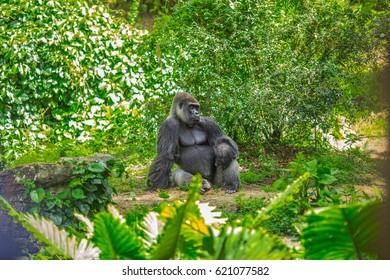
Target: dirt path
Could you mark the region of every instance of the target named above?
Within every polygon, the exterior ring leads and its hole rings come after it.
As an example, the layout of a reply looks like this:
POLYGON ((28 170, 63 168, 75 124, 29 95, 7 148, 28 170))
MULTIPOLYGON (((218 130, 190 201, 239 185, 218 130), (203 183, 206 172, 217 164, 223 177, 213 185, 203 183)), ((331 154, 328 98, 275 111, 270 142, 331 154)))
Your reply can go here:
MULTIPOLYGON (((261 187, 257 184, 245 184, 241 186, 239 192, 234 194, 229 194, 217 189, 213 189, 201 196, 201 202, 207 202, 211 205, 218 207, 233 207, 235 200, 238 196, 243 196, 247 199, 251 197, 265 197, 269 198, 274 196, 275 193, 264 191, 265 187, 273 183, 271 182, 264 182, 261 187)), ((123 193, 113 198, 120 208, 125 209, 131 209, 136 204, 147 206, 160 203, 164 201, 172 201, 178 199, 185 199, 188 191, 184 191, 174 188, 166 191, 170 198, 160 198, 157 192, 141 190, 135 190, 130 196, 130 193, 123 193)), ((373 138, 367 140, 367 143, 364 148, 366 150, 375 158, 385 158, 387 151, 387 143, 386 138, 373 138)), ((366 186, 355 186, 356 189, 363 191, 370 196, 375 196, 375 186, 382 189, 385 184, 384 178, 378 178, 374 183, 374 185, 366 186)))

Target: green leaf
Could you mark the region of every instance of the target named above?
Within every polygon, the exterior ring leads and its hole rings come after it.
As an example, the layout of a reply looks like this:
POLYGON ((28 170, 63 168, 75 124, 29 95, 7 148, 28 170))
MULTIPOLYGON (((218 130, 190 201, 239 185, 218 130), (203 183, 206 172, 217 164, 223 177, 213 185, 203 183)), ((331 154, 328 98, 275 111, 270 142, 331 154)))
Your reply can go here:
POLYGON ((96 162, 93 162, 89 164, 87 168, 90 171, 96 173, 100 173, 105 171, 105 167, 100 164, 96 162))
POLYGON ((50 213, 49 217, 51 221, 52 220, 57 226, 60 226, 61 225, 63 220, 63 216, 59 213, 50 213))
POLYGON ((81 199, 85 198, 84 191, 82 189, 78 188, 77 189, 73 189, 72 192, 72 197, 76 199, 81 199))
POLYGON ((290 255, 289 248, 283 243, 281 239, 266 232, 263 228, 259 228, 254 231, 249 228, 237 227, 233 228, 229 226, 224 228, 224 229, 216 239, 214 236, 214 249, 211 251, 213 255, 212 258, 222 260, 275 260, 290 259, 290 255))
POLYGON ((303 245, 305 248, 305 253, 304 257, 307 259, 324 260, 340 260, 365 259, 375 257, 372 246, 375 242, 376 235, 379 227, 379 203, 360 203, 360 204, 341 206, 335 206, 317 209, 309 212, 304 219, 307 224, 302 233, 303 245))
POLYGON ((69 187, 72 188, 76 187, 81 186, 83 185, 83 181, 79 178, 75 178, 71 180, 68 184, 69 187))
POLYGON ((160 192, 159 195, 160 198, 166 199, 170 198, 170 195, 165 192, 160 192))
POLYGON ((90 192, 94 192, 98 190, 97 186, 92 184, 89 184, 84 187, 85 189, 86 190, 90 192))
POLYGON ((82 167, 78 167, 74 169, 72 173, 72 174, 76 175, 77 174, 84 174, 86 170, 84 170, 86 169, 82 167))
POLYGON ((30 197, 32 201, 36 203, 40 203, 43 199, 45 196, 45 190, 42 188, 37 188, 39 189, 35 189, 30 192, 30 197))
POLYGON ((85 215, 88 215, 90 211, 90 206, 87 204, 80 201, 76 201, 75 204, 76 206, 80 211, 82 213, 85 215))
POLYGON ((93 179, 91 183, 97 185, 101 185, 102 184, 102 180, 98 178, 94 178, 96 179, 93 179))
POLYGON ((106 212, 103 212, 96 215, 94 221, 93 243, 101 249, 100 259, 107 260, 134 259, 146 259, 143 250, 143 244, 136 234, 126 223, 115 217, 110 213, 106 212))
POLYGON ((69 196, 69 192, 67 191, 63 191, 57 194, 57 198, 63 200, 63 199, 67 199, 69 196))
POLYGON ((327 174, 322 174, 318 176, 320 177, 319 178, 318 183, 326 185, 328 185, 333 184, 336 180, 337 182, 337 177, 336 179, 333 175, 327 174))

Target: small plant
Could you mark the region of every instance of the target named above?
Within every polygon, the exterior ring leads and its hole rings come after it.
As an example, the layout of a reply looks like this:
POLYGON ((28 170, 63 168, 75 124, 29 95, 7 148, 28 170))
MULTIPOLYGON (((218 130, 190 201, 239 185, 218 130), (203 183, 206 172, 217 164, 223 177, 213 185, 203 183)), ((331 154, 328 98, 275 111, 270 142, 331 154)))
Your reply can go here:
POLYGON ((240 182, 243 183, 254 183, 263 179, 264 179, 264 175, 263 177, 262 174, 258 174, 252 171, 248 171, 240 174, 240 182))
POLYGON ((341 196, 335 189, 329 186, 338 180, 333 174, 332 170, 323 164, 319 164, 317 160, 315 159, 307 161, 303 154, 299 153, 297 156, 295 161, 289 163, 286 170, 287 174, 273 183, 273 188, 280 189, 287 185, 296 178, 306 173, 309 174, 309 179, 302 186, 299 192, 296 196, 300 204, 301 209, 299 213, 303 214, 306 210, 316 206, 325 206, 342 203, 341 196))
POLYGON ((78 212, 90 217, 99 212, 104 211, 107 204, 112 202, 112 195, 115 191, 108 182, 108 176, 120 177, 124 170, 122 164, 115 161, 108 164, 101 162, 88 162, 68 163, 76 166, 73 171, 74 177, 67 185, 64 190, 57 193, 52 192, 35 185, 34 181, 28 180, 22 182, 26 188, 24 195, 25 200, 28 196, 34 204, 31 208, 31 212, 38 214, 50 219, 57 225, 63 227, 68 227, 79 228, 78 223, 74 216, 74 212, 78 212))
MULTIPOLYGON (((296 236, 297 233, 293 225, 302 222, 302 217, 299 213, 299 204, 294 201, 287 201, 286 204, 272 211, 268 218, 261 225, 269 232, 274 234, 281 235, 296 236)), ((248 215, 255 216, 262 209, 267 206, 271 203, 270 199, 263 197, 258 198, 254 197, 245 198, 243 194, 241 194, 236 197, 235 202, 235 206, 237 210, 233 213, 226 213, 229 221, 233 221, 236 219, 241 219, 248 215)))

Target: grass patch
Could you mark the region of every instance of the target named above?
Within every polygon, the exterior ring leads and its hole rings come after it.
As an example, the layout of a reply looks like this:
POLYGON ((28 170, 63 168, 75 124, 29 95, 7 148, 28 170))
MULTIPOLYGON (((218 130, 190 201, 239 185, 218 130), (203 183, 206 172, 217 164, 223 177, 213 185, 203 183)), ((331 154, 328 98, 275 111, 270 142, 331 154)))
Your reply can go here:
POLYGON ((358 134, 362 134, 366 137, 368 138, 375 137, 384 137, 388 135, 387 112, 382 112, 376 114, 372 113, 370 116, 362 118, 354 127, 358 134))

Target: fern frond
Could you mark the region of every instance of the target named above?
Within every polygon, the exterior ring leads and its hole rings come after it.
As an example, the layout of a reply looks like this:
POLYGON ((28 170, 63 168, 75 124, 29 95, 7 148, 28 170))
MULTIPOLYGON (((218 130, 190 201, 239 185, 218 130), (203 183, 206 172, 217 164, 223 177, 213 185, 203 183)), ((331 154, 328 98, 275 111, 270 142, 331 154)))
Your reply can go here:
POLYGON ((146 246, 149 247, 154 243, 156 243, 158 235, 161 234, 163 228, 165 224, 160 220, 158 218, 158 214, 155 212, 149 212, 145 217, 142 223, 141 222, 141 227, 146 236, 145 236, 143 240, 146 246))
POLYGON ((333 206, 324 208, 316 209, 310 212, 304 217, 307 224, 302 233, 303 244, 305 248, 305 258, 318 260, 323 259, 329 260, 360 259, 375 258, 375 254, 372 245, 375 241, 379 226, 378 212, 379 203, 361 204, 342 206, 333 206))
POLYGON ((119 218, 115 218, 111 212, 101 212, 96 215, 94 221, 94 232, 92 240, 97 247, 101 250, 100 259, 110 260, 129 259, 145 259, 144 248, 140 238, 137 235, 130 227, 119 218))
POLYGON ((71 259, 83 260, 92 259, 97 259, 99 253, 99 249, 93 247, 91 243, 88 240, 84 239, 79 244, 74 236, 70 236, 65 230, 61 229, 50 220, 40 217, 34 216, 30 214, 22 214, 24 221, 22 224, 30 223, 28 224, 35 229, 30 231, 39 241, 49 246, 55 250, 59 254, 71 259))
POLYGON ((74 213, 74 216, 79 220, 83 222, 84 222, 87 227, 87 238, 92 238, 93 234, 93 231, 94 227, 92 222, 85 216, 79 213, 74 213))

